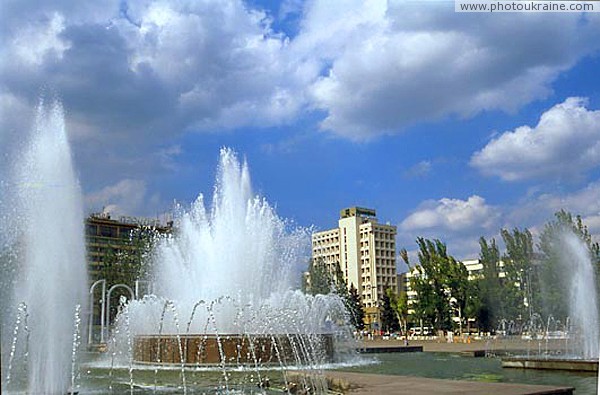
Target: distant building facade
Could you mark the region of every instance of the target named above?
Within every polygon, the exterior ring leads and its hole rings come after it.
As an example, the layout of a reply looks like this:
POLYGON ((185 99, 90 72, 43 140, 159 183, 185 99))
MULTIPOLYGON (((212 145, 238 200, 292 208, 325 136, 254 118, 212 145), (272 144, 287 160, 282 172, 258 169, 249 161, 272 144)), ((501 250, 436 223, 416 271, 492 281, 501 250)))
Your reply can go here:
POLYGON ((111 218, 110 214, 104 213, 96 213, 87 217, 85 221, 85 235, 87 251, 89 280, 92 282, 104 278, 104 267, 109 259, 114 259, 120 255, 127 254, 135 254, 137 245, 130 241, 135 232, 145 227, 151 228, 161 233, 170 232, 172 223, 162 224, 157 220, 133 217, 120 217, 116 219, 111 218))
POLYGON ((396 226, 378 223, 375 210, 357 207, 353 207, 341 210, 337 228, 313 233, 312 238, 312 253, 313 261, 323 261, 331 271, 335 270, 335 265, 339 265, 348 287, 352 285, 358 290, 366 314, 365 321, 373 329, 378 329, 380 321, 379 309, 381 299, 387 289, 391 289, 395 294, 398 290, 398 284, 396 262, 396 247, 395 238, 397 231, 396 226))

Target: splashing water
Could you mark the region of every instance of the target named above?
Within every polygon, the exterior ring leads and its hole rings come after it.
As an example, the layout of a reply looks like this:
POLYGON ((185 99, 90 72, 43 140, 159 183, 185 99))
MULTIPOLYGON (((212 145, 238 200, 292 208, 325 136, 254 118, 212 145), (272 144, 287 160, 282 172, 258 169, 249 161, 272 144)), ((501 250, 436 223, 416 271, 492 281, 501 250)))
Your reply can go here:
MULTIPOLYGON (((159 241, 154 256, 154 283, 156 295, 129 303, 123 313, 128 314, 131 333, 135 335, 164 333, 179 334, 211 334, 219 337, 231 334, 307 334, 341 332, 348 330, 344 322, 345 309, 339 297, 333 295, 312 297, 294 289, 294 280, 299 278, 299 268, 305 267, 308 258, 310 245, 309 232, 305 229, 291 229, 288 223, 277 216, 272 207, 262 198, 253 195, 247 163, 241 164, 232 150, 222 148, 211 209, 207 211, 202 194, 194 203, 188 212, 179 208, 174 234, 165 237, 159 241), (165 303, 173 304, 166 312, 165 303)), ((319 352, 307 343, 299 352, 298 361, 314 361, 319 352)))
POLYGON ((301 257, 301 243, 306 235, 300 231, 287 233, 286 226, 264 199, 253 196, 247 164, 240 165, 232 150, 222 149, 218 177, 213 199, 212 209, 209 213, 204 206, 203 196, 199 197, 189 212, 181 214, 178 227, 178 236, 164 240, 158 248, 158 271, 156 277, 157 290, 160 295, 186 305, 189 312, 198 299, 211 300, 226 295, 230 296, 243 295, 247 302, 257 303, 275 292, 280 292, 291 288, 291 265, 301 257))
POLYGON ((597 359, 599 352, 599 322, 598 317, 597 294, 594 271, 588 249, 584 242, 571 231, 563 231, 559 237, 559 243, 564 274, 568 279, 569 299, 569 312, 572 325, 579 333, 580 344, 577 351, 585 359, 597 359))
POLYGON ((73 169, 70 148, 68 144, 62 105, 58 102, 48 105, 41 102, 38 107, 34 126, 29 140, 15 162, 9 193, 13 195, 15 207, 11 224, 16 224, 9 231, 17 235, 18 251, 18 275, 15 282, 13 299, 18 303, 26 303, 28 314, 29 336, 27 361, 28 393, 65 394, 71 383, 73 317, 77 305, 83 303, 87 283, 85 249, 83 227, 84 220, 80 188, 73 169))

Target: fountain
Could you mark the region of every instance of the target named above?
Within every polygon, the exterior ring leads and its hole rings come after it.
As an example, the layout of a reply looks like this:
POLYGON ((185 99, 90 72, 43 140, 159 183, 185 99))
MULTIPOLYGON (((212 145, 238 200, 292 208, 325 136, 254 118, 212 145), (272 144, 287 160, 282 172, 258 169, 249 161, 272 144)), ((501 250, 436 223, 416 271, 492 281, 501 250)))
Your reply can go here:
POLYGON ((562 256, 561 263, 572 262, 573 264, 563 268, 563 270, 572 272, 569 286, 569 304, 570 318, 580 332, 579 338, 581 342, 579 349, 582 359, 594 359, 598 357, 599 351, 599 327, 596 284, 594 271, 586 245, 575 235, 571 232, 564 232, 560 249, 562 256))
POLYGON ((552 315, 548 317, 545 324, 538 314, 533 314, 529 322, 528 331, 530 340, 538 340, 538 349, 537 356, 532 356, 529 349, 527 355, 523 357, 519 356, 507 358, 503 358, 503 367, 563 370, 598 371, 599 339, 599 327, 597 297, 594 270, 586 244, 570 230, 564 229, 557 237, 556 247, 560 257, 560 269, 565 279, 565 288, 569 290, 568 298, 569 316, 565 325, 561 327, 552 315), (552 341, 554 353, 550 352, 549 345, 552 341), (555 331, 550 331, 551 323, 554 327, 555 331))
POLYGON ((190 387, 206 392, 268 393, 270 384, 281 385, 286 392, 303 391, 322 394, 327 387, 321 371, 323 364, 334 361, 346 352, 354 356, 351 330, 346 324, 346 310, 337 295, 306 295, 293 288, 308 257, 309 232, 281 219, 264 199, 253 195, 247 164, 241 164, 232 150, 222 148, 211 210, 205 209, 202 195, 187 210, 177 206, 175 232, 159 239, 151 261, 154 268, 151 280, 154 293, 137 300, 122 301, 112 333, 108 351, 103 358, 80 352, 82 326, 80 317, 88 315, 80 309, 86 295, 87 280, 81 192, 72 166, 61 104, 40 103, 30 140, 14 159, 15 169, 10 182, 0 184, 3 206, 15 207, 4 223, 11 223, 10 232, 3 232, 1 256, 10 258, 8 268, 16 267, 15 275, 3 277, 3 287, 8 277, 13 288, 11 307, 5 308, 7 297, 2 300, 3 351, 2 360, 2 389, 11 393, 61 394, 102 390, 140 392, 172 391, 186 393, 190 387), (178 380, 170 376, 174 368, 180 372, 178 380), (127 373, 121 381, 123 368, 127 373))
POLYGON ((38 106, 35 124, 23 149, 16 158, 13 173, 2 196, 12 195, 9 199, 14 209, 10 223, 15 225, 11 231, 15 237, 10 241, 14 260, 18 266, 13 281, 13 313, 11 317, 3 316, 3 328, 7 327, 7 321, 16 323, 13 334, 3 333, 3 340, 11 338, 10 355, 3 354, 3 388, 8 391, 14 386, 26 387, 29 394, 66 394, 73 383, 73 362, 76 357, 73 349, 74 326, 79 313, 79 306, 83 302, 87 283, 82 202, 80 188, 73 169, 70 150, 65 129, 63 111, 60 102, 48 105, 42 102, 38 106))
POLYGON ((281 370, 300 367, 311 375, 318 376, 322 364, 332 362, 339 351, 338 342, 351 338, 351 332, 346 325, 342 300, 336 295, 308 296, 294 289, 294 280, 307 259, 308 233, 305 229, 295 229, 279 217, 264 199, 253 196, 247 164, 240 164, 234 151, 222 148, 215 190, 210 211, 205 208, 202 194, 188 210, 177 207, 176 231, 159 239, 153 256, 154 274, 152 280, 155 294, 127 303, 117 319, 117 329, 112 348, 120 350, 122 364, 145 364, 182 367, 182 377, 186 368, 212 366, 226 377, 229 369, 248 369, 257 375, 261 369, 274 368, 281 370), (132 352, 122 351, 132 343, 132 352))

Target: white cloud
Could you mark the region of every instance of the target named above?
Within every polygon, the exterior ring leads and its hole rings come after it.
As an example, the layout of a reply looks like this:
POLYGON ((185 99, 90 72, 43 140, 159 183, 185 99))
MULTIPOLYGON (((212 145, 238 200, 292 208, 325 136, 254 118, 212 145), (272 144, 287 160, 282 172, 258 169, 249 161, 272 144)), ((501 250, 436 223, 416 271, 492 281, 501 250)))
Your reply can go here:
POLYGON ((553 107, 542 114, 536 127, 522 126, 512 131, 507 131, 487 144, 481 151, 475 153, 471 160, 471 165, 481 170, 484 174, 497 176, 508 181, 550 176, 568 177, 577 176, 590 169, 600 165, 600 110, 587 110, 586 99, 572 97, 553 107))
MULTIPOLYGON (((356 140, 368 139, 381 134, 397 132, 407 125, 451 115, 470 116, 484 110, 498 109, 512 111, 534 99, 546 96, 550 91, 550 84, 560 72, 570 67, 583 55, 592 51, 590 38, 600 29, 596 18, 583 25, 578 15, 549 16, 541 14, 500 15, 491 16, 456 14, 452 11, 453 4, 438 3, 392 2, 358 1, 334 5, 324 2, 314 2, 306 17, 314 19, 303 32, 324 50, 332 67, 311 88, 315 106, 328 113, 321 126, 335 133, 356 140), (321 16, 334 9, 339 18, 335 21, 321 16), (333 35, 332 40, 325 40, 325 35, 333 35)), ((305 36, 297 41, 310 41, 305 36)))
MULTIPOLYGON (((99 2, 83 19, 81 7, 74 3, 71 11, 67 1, 30 10, 29 23, 13 24, 1 30, 3 41, 10 44, 1 50, 3 59, 12 59, 0 66, 3 89, 34 106, 41 89, 48 86, 51 94, 58 93, 74 123, 84 129, 84 133, 74 133, 92 139, 91 128, 97 135, 136 138, 142 134, 147 142, 163 140, 191 129, 213 131, 251 125, 266 126, 291 121, 305 103, 303 89, 319 72, 302 59, 298 60, 289 55, 287 38, 271 30, 267 15, 248 6, 241 0, 203 1, 168 1, 157 0, 141 2, 99 2)), ((28 5, 7 7, 5 19, 24 13, 28 5)))
POLYGON ((590 215, 582 217, 583 222, 588 228, 588 229, 593 236, 594 240, 598 241, 600 238, 600 213, 595 215, 590 215))
POLYGON ((150 179, 158 168, 175 169, 177 152, 169 151, 174 137, 190 131, 216 132, 249 126, 264 127, 291 123, 309 113, 310 120, 322 115, 322 127, 342 137, 361 141, 386 133, 397 133, 408 125, 451 115, 470 116, 486 109, 516 110, 525 103, 548 94, 555 77, 597 48, 598 15, 589 15, 584 22, 579 15, 458 15, 445 2, 424 3, 375 0, 287 1, 280 9, 282 18, 293 17, 297 27, 291 37, 273 29, 272 17, 241 0, 146 0, 133 2, 110 0, 90 2, 59 0, 48 2, 9 2, 3 6, 0 40, 0 100, 15 109, 7 120, 0 120, 0 142, 18 139, 18 132, 42 90, 60 97, 65 106, 70 136, 74 138, 75 155, 85 185, 117 185, 120 179, 150 179))
MULTIPOLYGON (((5 112, 0 120, 0 142, 18 141, 20 128, 30 128, 28 115, 37 103, 40 94, 59 97, 64 104, 69 134, 74 144, 75 158, 87 184, 104 185, 116 183, 115 174, 122 178, 149 179, 161 165, 161 171, 172 171, 176 164, 175 152, 169 151, 174 139, 190 130, 214 132, 250 125, 263 127, 290 122, 306 102, 303 90, 319 71, 305 59, 297 59, 289 54, 289 39, 271 30, 268 16, 239 0, 203 1, 170 1, 154 0, 135 2, 112 1, 84 2, 58 0, 37 5, 25 2, 4 5, 0 31, 0 53, 0 99, 5 112), (147 164, 149 158, 159 159, 155 163, 147 164)), ((1 154, 14 148, 3 143, 1 154)))
POLYGON ((303 63, 288 56, 288 42, 283 36, 272 31, 269 17, 263 12, 250 8, 240 0, 173 2, 157 0, 138 7, 132 5, 128 15, 140 26, 133 26, 122 19, 117 26, 133 50, 129 60, 130 67, 138 73, 149 67, 165 86, 174 94, 179 115, 184 117, 186 128, 213 129, 233 128, 249 125, 267 126, 284 122, 294 117, 304 103, 302 88, 316 72, 305 73, 303 63))
POLYGON ((478 255, 478 239, 482 236, 489 237, 498 233, 500 220, 502 213, 500 208, 487 204, 484 198, 474 194, 465 200, 448 198, 424 201, 409 215, 399 224, 398 243, 400 248, 405 248, 416 254, 414 250, 416 237, 422 237, 433 239, 438 239, 447 244, 450 253, 458 259, 470 259, 478 255))
POLYGON ((124 179, 113 185, 105 187, 98 191, 88 194, 85 198, 86 206, 93 211, 99 211, 108 212, 114 215, 132 215, 139 214, 141 209, 145 209, 147 188, 145 182, 141 180, 124 179))
POLYGON ((559 210, 564 209, 576 215, 582 215, 582 217, 588 217, 600 215, 600 181, 595 181, 578 190, 564 193, 543 193, 526 197, 513 206, 506 209, 506 220, 509 224, 513 224, 521 226, 528 226, 537 225, 547 221, 552 218, 553 214, 559 210))
POLYGON ((64 16, 58 13, 53 13, 48 20, 39 21, 35 24, 25 25, 18 35, 14 37, 11 44, 12 50, 16 56, 11 60, 26 66, 39 66, 46 61, 46 56, 53 56, 61 60, 65 50, 70 46, 65 41, 60 38, 60 34, 64 31, 65 25, 64 16))
POLYGON ((433 167, 432 162, 428 160, 423 160, 407 169, 404 173, 405 178, 423 178, 430 174, 433 167))
POLYGON ((66 0, 33 6, 28 3, 14 3, 4 9, 6 23, 0 30, 3 41, 10 44, 0 50, 3 58, 16 60, 2 63, 0 70, 5 90, 34 105, 42 85, 61 95, 68 113, 86 132, 80 134, 89 139, 91 133, 163 139, 186 130, 223 130, 251 125, 262 127, 291 122, 307 108, 325 111, 322 127, 339 135, 358 140, 386 133, 395 133, 410 124, 455 114, 469 116, 485 109, 515 110, 525 103, 548 94, 554 77, 594 49, 599 26, 593 14, 582 24, 579 15, 541 15, 533 14, 477 16, 454 13, 450 4, 439 2, 421 3, 374 0, 285 2, 280 8, 282 18, 301 9, 298 33, 290 38, 273 30, 271 16, 239 0, 203 1, 177 1, 153 0, 127 3, 109 0, 83 4, 66 0))
POLYGON ((173 170, 177 170, 176 158, 182 153, 182 149, 180 145, 173 145, 160 150, 159 150, 156 155, 162 167, 166 169, 173 170))
POLYGON ((497 241, 501 241, 500 229, 528 228, 535 237, 539 236, 547 222, 554 220, 554 214, 563 209, 575 215, 581 215, 583 221, 588 227, 595 240, 600 241, 600 181, 595 181, 580 189, 571 192, 535 193, 526 195, 519 202, 497 206, 489 206, 482 197, 475 195, 466 200, 444 198, 437 201, 432 200, 424 202, 400 223, 398 238, 399 246, 414 251, 416 237, 437 238, 447 243, 450 253, 459 259, 476 258, 479 252, 478 240, 482 236, 489 238, 494 237, 497 241))
POLYGON ((484 198, 477 195, 473 195, 466 200, 445 198, 435 201, 427 201, 423 203, 412 213, 407 218, 403 220, 400 226, 403 231, 412 231, 435 228, 439 230, 462 231, 474 229, 490 228, 495 222, 498 217, 497 209, 487 204, 484 198))

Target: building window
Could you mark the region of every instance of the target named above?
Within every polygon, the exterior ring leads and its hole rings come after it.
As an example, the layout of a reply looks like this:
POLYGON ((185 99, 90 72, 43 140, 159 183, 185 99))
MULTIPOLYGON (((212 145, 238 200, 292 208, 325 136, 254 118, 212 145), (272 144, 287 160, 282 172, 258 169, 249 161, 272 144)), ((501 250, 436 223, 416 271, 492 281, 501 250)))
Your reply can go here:
POLYGON ((96 225, 92 225, 88 224, 87 226, 86 224, 86 234, 92 236, 96 236, 97 234, 97 227, 96 225))
POLYGON ((116 238, 117 236, 117 229, 116 227, 106 226, 100 226, 100 235, 104 237, 109 237, 116 238))

